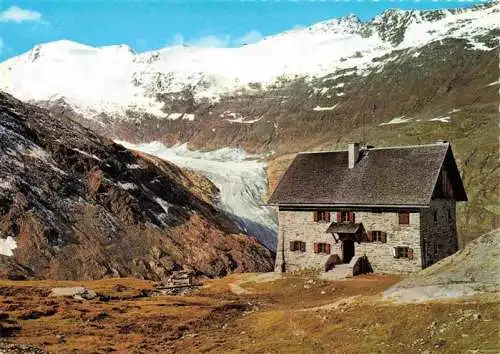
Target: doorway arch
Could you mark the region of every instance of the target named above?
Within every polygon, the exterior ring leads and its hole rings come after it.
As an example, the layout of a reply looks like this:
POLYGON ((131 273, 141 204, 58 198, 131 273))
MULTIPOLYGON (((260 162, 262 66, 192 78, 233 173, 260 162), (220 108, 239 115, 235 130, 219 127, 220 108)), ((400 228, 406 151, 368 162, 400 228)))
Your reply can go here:
POLYGON ((344 264, 349 263, 355 255, 355 247, 354 242, 351 238, 347 238, 342 241, 342 260, 344 264))

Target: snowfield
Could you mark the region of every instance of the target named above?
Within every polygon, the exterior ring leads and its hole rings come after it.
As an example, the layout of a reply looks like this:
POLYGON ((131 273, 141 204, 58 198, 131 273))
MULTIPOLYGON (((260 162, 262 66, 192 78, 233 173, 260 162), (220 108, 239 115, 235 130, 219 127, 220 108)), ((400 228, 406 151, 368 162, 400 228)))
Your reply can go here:
POLYGON ((13 250, 17 248, 17 244, 15 240, 15 239, 10 236, 9 236, 5 239, 0 238, 0 254, 2 255, 9 256, 13 256, 13 250))
MULTIPOLYGON (((96 47, 65 40, 38 45, 28 52, 0 63, 0 89, 26 101, 53 101, 62 99, 76 111, 90 118, 102 113, 125 119, 127 110, 145 112, 168 119, 179 119, 183 113, 183 119, 194 120, 192 112, 162 112, 163 104, 155 99, 157 94, 182 95, 182 90, 192 90, 196 102, 205 99, 215 101, 224 95, 241 89, 252 90, 253 85, 258 84, 264 89, 279 78, 316 77, 351 68, 360 75, 365 75, 374 70, 381 70, 392 57, 377 63, 371 60, 402 49, 414 49, 417 56, 419 47, 447 38, 467 38, 473 50, 491 50, 476 38, 499 26, 500 3, 487 8, 461 10, 453 12, 445 10, 437 14, 421 11, 388 10, 369 22, 363 22, 354 15, 322 22, 310 27, 292 30, 268 37, 256 43, 235 48, 212 48, 188 46, 174 46, 139 54, 126 45, 96 47), (393 42, 391 38, 398 37, 401 30, 403 35, 400 41, 393 42)), ((340 88, 344 85, 340 83, 335 87, 340 88)))
POLYGON ((158 142, 139 144, 134 144, 123 141, 115 141, 127 148, 150 154, 173 163, 181 167, 189 168, 201 173, 211 180, 220 190, 220 198, 218 207, 233 216, 235 221, 242 231, 257 238, 264 245, 274 251, 276 250, 277 240, 277 222, 271 210, 263 205, 262 197, 267 193, 267 178, 265 170, 265 164, 255 156, 247 155, 242 149, 225 148, 208 152, 190 151, 185 144, 168 147, 158 142))

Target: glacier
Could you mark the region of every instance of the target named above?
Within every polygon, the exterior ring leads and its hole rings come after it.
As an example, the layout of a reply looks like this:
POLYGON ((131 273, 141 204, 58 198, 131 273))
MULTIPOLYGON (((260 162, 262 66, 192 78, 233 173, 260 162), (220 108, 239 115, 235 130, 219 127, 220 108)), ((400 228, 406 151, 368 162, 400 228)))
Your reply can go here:
POLYGON ((217 207, 230 215, 241 230, 251 236, 255 236, 265 247, 275 251, 277 244, 277 219, 271 208, 263 206, 263 198, 268 191, 267 175, 265 169, 265 165, 260 156, 247 154, 243 149, 224 148, 207 152, 194 151, 187 148, 187 144, 180 144, 169 147, 157 141, 147 143, 135 144, 125 141, 115 140, 115 142, 129 149, 146 153, 171 162, 181 167, 188 168, 198 172, 210 179, 221 190, 217 207))

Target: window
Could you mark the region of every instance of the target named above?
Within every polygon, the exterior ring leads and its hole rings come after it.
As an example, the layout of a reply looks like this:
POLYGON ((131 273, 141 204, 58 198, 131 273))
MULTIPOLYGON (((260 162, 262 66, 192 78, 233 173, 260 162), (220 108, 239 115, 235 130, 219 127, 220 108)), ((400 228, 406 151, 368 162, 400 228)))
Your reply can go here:
POLYGON ((314 243, 314 253, 321 253, 330 254, 330 244, 326 243, 314 243))
POLYGON ((346 211, 339 211, 341 212, 337 212, 337 222, 350 222, 354 223, 355 221, 355 216, 354 212, 346 211))
POLYGON ((439 253, 441 249, 441 245, 439 244, 434 244, 434 254, 438 254, 439 253))
POLYGON ((408 225, 410 222, 410 213, 406 212, 399 212, 398 215, 398 221, 400 225, 408 225))
POLYGON ((395 258, 404 258, 413 259, 413 249, 412 249, 408 247, 394 247, 393 252, 394 259, 395 258))
POLYGON ((448 210, 448 218, 450 222, 452 219, 452 215, 451 210, 448 210))
POLYGON ((386 232, 380 231, 368 231, 367 234, 368 242, 381 242, 386 243, 386 236, 387 236, 386 232))
POLYGON ((434 222, 437 222, 437 211, 434 211, 433 214, 434 222))
POLYGON ((441 173, 441 177, 442 191, 445 197, 452 198, 453 196, 453 188, 450 182, 450 180, 448 176, 448 173, 444 168, 441 173))
POLYGON ((330 222, 330 212, 328 211, 314 211, 313 214, 313 221, 316 222, 330 222))
POLYGON ((290 250, 293 251, 298 251, 305 252, 306 248, 305 242, 301 241, 291 241, 290 244, 290 250))

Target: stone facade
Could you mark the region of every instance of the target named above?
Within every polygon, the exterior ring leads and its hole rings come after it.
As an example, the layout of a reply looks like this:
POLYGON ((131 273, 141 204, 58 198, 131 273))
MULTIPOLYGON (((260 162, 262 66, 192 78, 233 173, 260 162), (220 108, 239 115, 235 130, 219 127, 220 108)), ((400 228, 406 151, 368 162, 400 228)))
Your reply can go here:
POLYGON ((422 210, 421 215, 422 222, 421 227, 422 249, 424 250, 422 262, 424 268, 429 266, 450 255, 458 251, 459 248, 456 224, 456 202, 452 199, 435 199, 431 201, 430 207, 422 210))
POLYGON ((275 271, 281 271, 283 262, 283 254, 285 259, 286 271, 292 271, 302 269, 319 269, 324 270, 324 267, 331 254, 335 254, 340 252, 340 243, 336 244, 331 234, 324 233, 330 223, 322 222, 313 222, 313 211, 287 211, 279 210, 278 215, 278 241, 275 266, 275 271), (328 243, 332 246, 330 254, 320 253, 314 253, 312 244, 321 242, 328 243), (290 250, 290 241, 302 241, 306 243, 305 252, 290 250))
POLYGON ((374 272, 387 273, 405 273, 417 271, 422 268, 421 257, 420 232, 420 212, 410 213, 409 224, 400 226, 397 212, 385 212, 381 213, 359 212, 356 215, 356 222, 361 222, 367 231, 377 230, 386 232, 386 243, 378 242, 366 242, 356 243, 355 255, 358 257, 366 254, 374 272), (413 259, 403 258, 394 258, 393 251, 394 247, 410 247, 413 251, 413 259))
MULTIPOLYGON (((410 222, 406 225, 399 224, 398 212, 377 212, 355 211, 355 223, 362 223, 366 231, 382 231, 386 233, 386 242, 355 242, 355 260, 363 256, 367 257, 374 272, 385 273, 408 273, 417 271, 453 253, 458 250, 455 217, 455 200, 433 200, 429 208, 424 208, 410 213, 410 222), (394 258, 394 247, 409 247, 413 252, 413 258, 394 258)), ((336 241, 333 235, 325 232, 331 222, 314 222, 313 217, 313 211, 293 211, 280 209, 278 213, 279 217, 278 242, 275 267, 276 271, 292 271, 302 269, 315 269, 325 271, 325 265, 332 255, 337 255, 342 259, 342 241, 336 241), (330 254, 313 252, 314 243, 330 243, 330 254), (290 241, 302 241, 306 243, 305 251, 290 251, 290 241)), ((331 221, 335 220, 336 211, 331 209, 331 221)))

